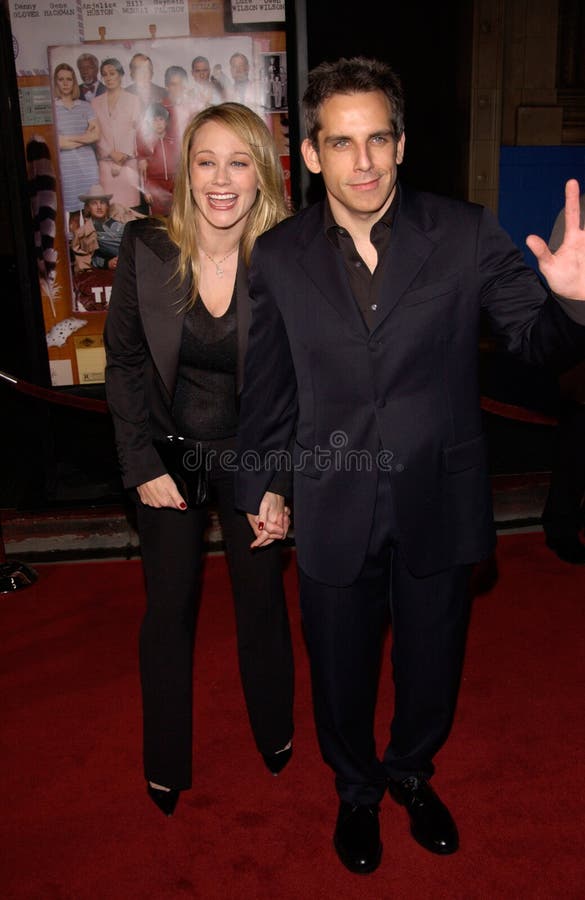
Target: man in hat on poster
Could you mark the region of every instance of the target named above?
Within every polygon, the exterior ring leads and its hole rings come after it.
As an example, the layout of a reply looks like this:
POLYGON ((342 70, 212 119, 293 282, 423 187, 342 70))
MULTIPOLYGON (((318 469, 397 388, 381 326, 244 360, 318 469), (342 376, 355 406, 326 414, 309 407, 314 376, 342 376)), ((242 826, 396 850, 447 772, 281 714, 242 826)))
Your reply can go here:
POLYGON ((113 270, 117 267, 118 252, 126 222, 145 217, 130 208, 111 202, 112 194, 107 194, 100 183, 92 186, 87 194, 79 195, 79 199, 84 203, 84 223, 75 234, 71 247, 74 258, 74 266, 76 273, 92 268, 113 270))

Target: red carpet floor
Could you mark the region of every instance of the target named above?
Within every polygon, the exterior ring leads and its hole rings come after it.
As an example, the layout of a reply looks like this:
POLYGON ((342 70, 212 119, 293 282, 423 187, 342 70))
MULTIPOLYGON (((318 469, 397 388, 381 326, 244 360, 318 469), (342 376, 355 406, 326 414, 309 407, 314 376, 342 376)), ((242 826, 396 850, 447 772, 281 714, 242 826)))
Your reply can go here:
MULTIPOLYGON (((267 773, 251 741, 237 674, 232 607, 225 586, 224 558, 210 558, 197 640, 195 788, 183 796, 173 819, 165 820, 146 797, 141 773, 139 691, 135 654, 143 597, 139 562, 104 562, 39 566, 39 584, 17 594, 0 597, 2 725, 2 813, 0 894, 4 900, 115 900, 192 898, 238 900, 310 898, 382 898, 471 900, 479 898, 582 898, 585 891, 583 836, 585 733, 583 720, 585 636, 585 570, 558 562, 544 546, 541 534, 501 537, 497 555, 499 577, 495 587, 476 598, 458 715, 450 741, 439 756, 435 784, 456 815, 461 834, 461 852, 449 858, 433 857, 409 837, 406 814, 387 797, 382 808, 384 855, 379 871, 367 877, 350 875, 337 860, 330 841, 337 805, 330 773, 320 759, 313 730, 307 662, 300 634, 294 563, 286 571, 296 648, 297 682, 295 753, 291 763, 278 779, 267 773)), ((391 698, 388 663, 381 686, 378 740, 384 744, 391 698)))

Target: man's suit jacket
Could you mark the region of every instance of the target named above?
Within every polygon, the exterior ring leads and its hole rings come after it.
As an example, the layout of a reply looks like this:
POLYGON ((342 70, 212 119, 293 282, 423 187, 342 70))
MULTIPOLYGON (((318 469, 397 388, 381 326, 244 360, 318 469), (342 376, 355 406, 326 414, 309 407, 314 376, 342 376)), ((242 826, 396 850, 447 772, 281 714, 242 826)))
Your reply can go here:
POLYGON ((585 354, 585 328, 570 319, 577 304, 552 298, 490 213, 479 206, 401 189, 399 208, 383 267, 377 323, 369 332, 350 290, 341 254, 325 236, 322 203, 308 208, 264 235, 256 244, 250 271, 252 317, 242 399, 239 447, 242 465, 237 481, 238 506, 254 513, 275 464, 273 451, 285 451, 293 438, 295 536, 300 567, 312 578, 330 584, 345 585, 356 579, 364 561, 376 502, 378 464, 390 474, 401 551, 410 570, 420 576, 488 556, 495 541, 478 381, 479 314, 484 311, 500 344, 529 362, 567 367, 585 354))
MULTIPOLYGON (((176 382, 186 302, 189 296, 190 282, 184 283, 176 276, 179 249, 169 240, 166 230, 151 218, 128 223, 124 231, 104 334, 107 358, 106 375, 107 401, 114 420, 118 453, 124 487, 134 487, 167 472, 152 443, 153 439, 177 433, 171 413, 176 382)), ((249 304, 246 268, 240 259, 237 278, 238 389, 241 385, 249 318, 249 304)))

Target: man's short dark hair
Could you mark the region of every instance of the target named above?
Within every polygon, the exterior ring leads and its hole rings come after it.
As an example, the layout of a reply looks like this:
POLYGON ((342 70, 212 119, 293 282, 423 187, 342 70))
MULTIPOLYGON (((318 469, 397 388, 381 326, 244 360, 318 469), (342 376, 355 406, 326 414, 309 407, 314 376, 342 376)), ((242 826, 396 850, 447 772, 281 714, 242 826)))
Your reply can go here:
POLYGON ((390 102, 392 124, 396 141, 400 138, 404 130, 404 98, 400 79, 388 65, 377 60, 363 57, 354 57, 350 59, 342 58, 332 63, 326 62, 322 63, 309 72, 308 84, 303 97, 306 135, 316 149, 318 144, 318 133, 322 127, 319 118, 320 111, 324 101, 336 94, 364 93, 378 91, 382 92, 390 102))
POLYGON ((177 76, 186 82, 187 82, 188 78, 186 70, 182 66, 176 65, 171 65, 166 69, 164 78, 165 82, 165 86, 169 86, 168 85, 171 79, 177 76))

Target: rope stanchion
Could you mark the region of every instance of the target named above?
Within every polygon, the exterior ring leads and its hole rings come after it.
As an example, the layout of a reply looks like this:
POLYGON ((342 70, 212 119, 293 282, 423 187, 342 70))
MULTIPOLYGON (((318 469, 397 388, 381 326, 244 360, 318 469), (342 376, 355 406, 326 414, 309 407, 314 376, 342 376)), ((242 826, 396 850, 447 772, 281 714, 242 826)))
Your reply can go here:
POLYGON ((0 594, 7 594, 27 587, 36 582, 38 578, 36 571, 22 562, 13 561, 9 563, 6 559, 5 548, 2 531, 2 522, 0 516, 0 594))
MULTIPOLYGON (((78 408, 105 414, 108 410, 107 402, 100 400, 63 393, 32 384, 0 370, 0 382, 4 383, 21 393, 55 404, 78 408)), ((38 576, 34 569, 20 561, 7 561, 2 531, 2 523, 0 518, 0 594, 7 594, 27 587, 37 582, 38 576)))

